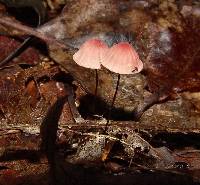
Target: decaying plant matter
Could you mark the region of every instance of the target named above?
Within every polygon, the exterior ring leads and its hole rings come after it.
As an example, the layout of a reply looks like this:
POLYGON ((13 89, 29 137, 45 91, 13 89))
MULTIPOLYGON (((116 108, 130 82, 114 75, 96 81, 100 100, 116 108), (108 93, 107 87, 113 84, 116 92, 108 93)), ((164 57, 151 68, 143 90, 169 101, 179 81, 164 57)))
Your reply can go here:
POLYGON ((189 2, 183 1, 124 1, 104 0, 100 1, 86 0, 65 1, 61 0, 53 1, 27 1, 21 0, 17 2, 10 0, 0 2, 0 56, 1 62, 24 41, 30 36, 36 37, 24 52, 7 63, 3 64, 0 69, 0 184, 77 184, 150 184, 199 184, 200 153, 199 148, 200 126, 200 44, 200 5, 198 1, 189 2), (121 42, 130 44, 134 47, 144 64, 144 70, 139 74, 121 75, 117 98, 110 116, 109 111, 117 82, 117 75, 103 67, 98 70, 98 81, 94 70, 77 65, 73 60, 73 56, 83 43, 91 39, 100 39, 111 48, 121 42), (36 28, 26 25, 23 19, 32 16, 27 16, 23 7, 29 7, 35 11, 37 20, 46 15, 46 23, 36 28), (105 133, 105 128, 108 117, 111 121, 105 133), (91 106, 95 101, 96 107, 91 106), (95 90, 98 83, 98 91, 95 90))

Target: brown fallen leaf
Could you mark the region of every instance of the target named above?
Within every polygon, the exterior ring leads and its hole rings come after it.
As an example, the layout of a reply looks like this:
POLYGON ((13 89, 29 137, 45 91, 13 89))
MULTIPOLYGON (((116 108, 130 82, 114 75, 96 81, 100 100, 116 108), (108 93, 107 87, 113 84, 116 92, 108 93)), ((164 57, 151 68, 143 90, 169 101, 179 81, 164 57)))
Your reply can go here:
MULTIPOLYGON (((12 64, 23 64, 34 65, 38 63, 39 63, 40 59, 38 50, 32 47, 30 47, 17 58, 13 59, 12 64)), ((20 42, 13 38, 11 38, 4 36, 0 36, 0 61, 2 61, 14 50, 18 47, 20 46, 20 42)))
POLYGON ((146 65, 146 69, 147 81, 149 90, 154 94, 149 97, 145 97, 144 102, 140 104, 135 111, 135 115, 138 119, 144 111, 146 109, 154 103, 168 99, 172 99, 176 98, 178 93, 185 91, 196 92, 200 92, 200 67, 199 63, 200 55, 200 48, 199 44, 200 40, 200 31, 198 26, 200 23, 200 18, 190 18, 182 20, 183 27, 181 32, 168 28, 163 28, 154 24, 149 26, 150 31, 154 33, 154 36, 150 39, 150 43, 151 47, 147 57, 146 65))
POLYGON ((25 91, 25 95, 29 97, 30 105, 33 109, 36 108, 36 105, 38 101, 40 98, 40 94, 37 82, 36 81, 32 79, 33 80, 28 81, 26 87, 25 91))
POLYGON ((21 183, 22 181, 22 180, 19 176, 19 172, 17 170, 9 169, 4 169, 6 170, 1 170, 0 173, 0 183, 2 184, 13 185, 17 185, 21 183))
MULTIPOLYGON (((132 30, 136 35, 135 44, 139 54, 144 58, 145 64, 145 70, 144 72, 147 78, 147 85, 148 89, 153 95, 145 98, 144 102, 141 101, 144 91, 144 80, 141 75, 134 77, 129 77, 125 76, 122 80, 123 85, 119 93, 121 95, 116 102, 116 108, 126 109, 127 106, 131 112, 135 108, 138 102, 140 102, 135 112, 135 118, 139 118, 145 110, 157 102, 165 100, 168 98, 173 99, 176 94, 185 91, 199 91, 199 83, 200 83, 198 62, 199 58, 199 33, 198 29, 199 21, 198 17, 193 17, 182 18, 178 9, 174 8, 174 7, 178 6, 174 3, 165 4, 161 2, 161 6, 157 9, 155 6, 152 10, 148 10, 148 15, 152 18, 146 18, 144 26, 139 28, 138 33, 132 30), (154 10, 157 11, 157 20, 153 19, 154 10), (169 12, 167 7, 172 7, 173 12, 169 12), (143 32, 141 33, 142 28, 143 28, 143 32), (128 97, 127 93, 130 93, 128 97)), ((91 16, 97 14, 88 13, 87 19, 81 19, 84 13, 81 13, 79 21, 77 14, 77 19, 66 18, 67 13, 66 12, 67 7, 66 6, 62 15, 36 30, 25 27, 21 30, 39 37, 46 41, 49 46, 50 56, 74 76, 88 92, 93 93, 94 85, 91 81, 95 82, 95 74, 91 71, 76 66, 73 62, 71 56, 73 51, 59 49, 68 45, 67 48, 71 48, 69 41, 70 36, 80 36, 80 33, 76 31, 81 27, 86 28, 88 24, 97 23, 99 19, 95 19, 91 16), (66 25, 72 26, 71 30, 67 30, 66 25), (51 43, 57 44, 57 46, 51 43)), ((108 103, 111 101, 110 97, 114 94, 113 89, 113 85, 116 79, 113 74, 103 69, 100 73, 99 78, 99 92, 98 96, 104 101, 108 103)), ((141 18, 144 14, 140 12, 147 10, 144 8, 139 11, 135 11, 136 15, 141 18)), ((2 18, 0 22, 9 26, 9 21, 2 18)), ((86 7, 90 6, 91 1, 87 1, 87 3, 83 4, 86 7)), ((91 36, 95 33, 95 29, 90 29, 91 36)), ((117 17, 111 20, 117 23, 117 17)), ((97 28, 96 33, 101 29, 97 28)), ((102 22, 105 20, 101 16, 102 22)), ((18 25, 18 29, 23 27, 18 25)), ((106 16, 110 16, 109 12, 106 16)), ((135 16, 133 20, 137 20, 135 16)), ((84 34, 84 30, 80 32, 84 34)), ((98 9, 96 13, 100 10, 98 9)), ((132 114, 132 119, 134 118, 132 114)))

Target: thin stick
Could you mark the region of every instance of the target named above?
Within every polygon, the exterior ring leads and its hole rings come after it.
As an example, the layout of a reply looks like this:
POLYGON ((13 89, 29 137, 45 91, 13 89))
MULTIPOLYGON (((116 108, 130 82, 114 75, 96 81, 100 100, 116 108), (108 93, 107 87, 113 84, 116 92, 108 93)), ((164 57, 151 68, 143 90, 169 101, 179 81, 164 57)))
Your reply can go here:
POLYGON ((0 67, 5 66, 3 65, 7 64, 12 60, 23 52, 26 48, 28 44, 32 39, 32 37, 29 37, 23 41, 18 48, 17 48, 10 54, 4 59, 0 62, 0 67))
POLYGON ((21 24, 19 23, 17 23, 13 20, 8 17, 4 16, 0 16, 0 24, 2 24, 6 26, 10 27, 14 29, 19 30, 23 32, 25 32, 25 34, 33 35, 34 36, 49 43, 50 44, 55 44, 62 48, 67 48, 67 45, 65 44, 61 41, 56 40, 55 38, 47 35, 45 35, 45 33, 40 32, 39 29, 35 29, 21 24))
POLYGON ((113 108, 116 98, 119 85, 120 81, 120 74, 118 74, 118 78, 116 87, 115 91, 111 105, 109 109, 109 113, 106 125, 105 130, 106 131, 110 120, 111 114, 111 112, 113 108))
MULTIPOLYGON (((33 37, 31 36, 27 38, 20 44, 20 46, 10 53, 5 59, 0 62, 0 67, 4 66, 6 64, 12 60, 16 57, 20 55, 27 47, 30 42, 32 41, 33 37)), ((38 22, 37 26, 38 28, 41 24, 42 23, 44 22, 45 18, 45 17, 38 16, 38 22)))

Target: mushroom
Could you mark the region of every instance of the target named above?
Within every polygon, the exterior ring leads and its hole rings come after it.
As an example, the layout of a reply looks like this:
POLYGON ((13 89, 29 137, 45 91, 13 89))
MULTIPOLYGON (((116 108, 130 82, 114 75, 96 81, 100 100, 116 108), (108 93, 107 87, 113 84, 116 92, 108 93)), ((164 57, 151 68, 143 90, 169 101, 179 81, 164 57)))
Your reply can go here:
POLYGON ((135 74, 140 72, 143 68, 143 62, 140 60, 138 55, 134 48, 127 42, 121 42, 119 43, 114 45, 108 50, 104 56, 103 60, 101 60, 101 64, 106 68, 113 72, 118 73, 118 78, 116 87, 112 102, 110 108, 107 122, 106 127, 106 129, 109 122, 111 112, 116 98, 119 85, 120 81, 120 75, 123 74, 135 74))
MULTIPOLYGON (((94 94, 96 100, 98 85, 98 74, 97 70, 101 68, 101 63, 104 56, 107 52, 109 48, 108 47, 104 42, 98 39, 89 39, 91 40, 87 40, 73 56, 73 60, 79 65, 86 68, 95 69, 96 81, 96 85, 94 94)), ((95 100, 94 101, 95 103, 95 100)))

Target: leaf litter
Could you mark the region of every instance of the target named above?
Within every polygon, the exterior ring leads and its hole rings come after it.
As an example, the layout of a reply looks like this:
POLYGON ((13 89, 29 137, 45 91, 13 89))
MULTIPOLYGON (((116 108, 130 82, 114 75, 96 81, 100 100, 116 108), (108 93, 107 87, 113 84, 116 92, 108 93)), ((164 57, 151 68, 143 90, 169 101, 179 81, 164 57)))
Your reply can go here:
MULTIPOLYGON (((197 164, 195 170, 191 160, 187 156, 187 151, 193 151, 193 158, 198 165, 199 113, 198 106, 193 106, 194 102, 199 102, 198 95, 193 96, 193 92, 199 94, 200 80, 199 75, 200 69, 198 64, 200 55, 199 42, 199 17, 198 12, 199 4, 187 4, 170 1, 163 2, 131 1, 122 2, 107 0, 98 3, 90 0, 86 1, 67 2, 61 14, 38 28, 27 27, 12 18, 1 15, 0 33, 22 38, 26 35, 32 35, 40 38, 47 44, 49 55, 56 63, 43 58, 41 62, 31 63, 31 66, 23 66, 15 63, 10 67, 6 66, 1 69, 1 96, 0 115, 2 124, 1 144, 1 166, 7 168, 19 166, 23 170, 23 163, 29 166, 34 165, 30 162, 21 160, 16 161, 17 152, 22 151, 20 155, 25 156, 27 150, 41 150, 38 144, 40 124, 46 129, 40 132, 48 137, 41 137, 47 148, 44 152, 48 159, 50 170, 49 180, 57 184, 72 183, 93 184, 95 179, 101 184, 118 184, 118 178, 122 178, 124 184, 138 184, 147 183, 154 184, 165 183, 167 178, 173 184, 194 184, 199 181, 197 164), (89 103, 91 102, 95 87, 95 75, 94 71, 80 67, 73 62, 72 56, 83 42, 90 38, 102 39, 111 45, 119 42, 128 41, 133 45, 144 62, 144 71, 140 74, 129 76, 125 75, 122 79, 114 109, 111 113, 111 118, 117 122, 111 122, 106 134, 104 128, 108 117, 109 105, 113 96, 117 79, 113 73, 103 68, 99 73, 99 88, 97 96, 98 105, 97 116, 91 116, 89 103), (20 129, 21 133, 12 134, 14 138, 19 138, 19 144, 10 142, 11 147, 5 142, 10 140, 10 135, 6 136, 6 129, 11 130, 15 128, 20 129), (25 150, 23 142, 25 133, 32 140, 25 150), (6 162, 12 152, 14 157, 12 162, 6 162), (62 102, 62 97, 68 95, 68 103, 62 102), (79 111, 86 120, 80 117, 75 105, 79 105, 79 111), (132 120, 141 117, 138 124, 132 120), (185 151, 181 157, 177 150, 185 151), (156 177, 160 177, 156 181, 148 180, 156 177), (54 120, 53 114, 61 118, 54 120), (171 174, 176 175, 176 181, 172 178, 171 174), (131 120, 129 124, 125 124, 125 120, 131 120), (183 11, 189 6, 187 14, 183 11), (92 127, 92 118, 96 126, 92 127), (63 106, 63 110, 60 109, 60 102, 63 106), (53 129, 52 124, 59 127, 53 129), (28 123, 29 130, 25 128, 28 123), (116 172, 118 177, 113 177, 116 172), (35 128, 35 132, 29 132, 35 128), (185 143, 180 142, 184 138, 185 143), (189 93, 186 97, 184 93, 189 93), (191 101, 194 97, 196 101, 191 101), (139 128, 135 129, 139 123, 139 128), (105 9, 106 4, 109 8, 105 9)), ((42 184, 48 183, 47 166, 39 171, 38 176, 33 173, 45 159, 39 155, 40 162, 25 173, 33 177, 32 184, 36 183, 39 179, 43 179, 42 184)), ((27 182, 25 177, 21 179, 22 183, 27 182)), ((7 174, 1 170, 4 178, 7 174)), ((0 36, 4 39, 9 39, 6 37, 0 36)))

